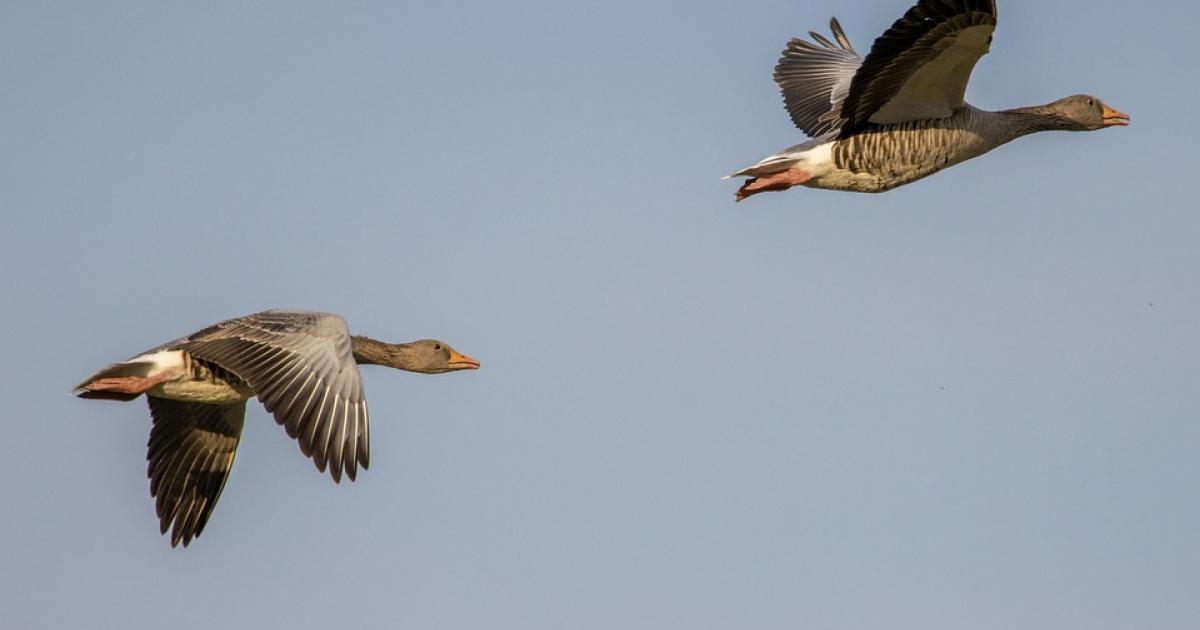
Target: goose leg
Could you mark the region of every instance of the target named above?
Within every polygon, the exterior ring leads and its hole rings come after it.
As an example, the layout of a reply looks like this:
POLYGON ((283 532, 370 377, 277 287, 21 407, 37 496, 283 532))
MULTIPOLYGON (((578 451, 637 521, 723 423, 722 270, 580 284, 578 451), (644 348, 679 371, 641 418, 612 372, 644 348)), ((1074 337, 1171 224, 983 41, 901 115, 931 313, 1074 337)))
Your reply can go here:
POLYGON ((134 376, 104 377, 95 379, 83 385, 77 395, 82 398, 88 398, 122 400, 132 400, 161 383, 178 377, 178 373, 168 370, 150 377, 134 376))
POLYGON ((794 186, 803 184, 812 179, 812 174, 796 168, 792 168, 787 170, 772 174, 747 180, 737 192, 735 198, 739 202, 757 193, 769 191, 781 191, 786 190, 794 186))

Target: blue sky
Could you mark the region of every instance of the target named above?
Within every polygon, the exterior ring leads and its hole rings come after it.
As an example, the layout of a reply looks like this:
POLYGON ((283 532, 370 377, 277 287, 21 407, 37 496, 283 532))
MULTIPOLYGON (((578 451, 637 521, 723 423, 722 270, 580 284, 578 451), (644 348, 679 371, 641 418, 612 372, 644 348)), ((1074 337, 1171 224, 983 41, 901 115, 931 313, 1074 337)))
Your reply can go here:
POLYGON ((989 110, 1040 103, 1085 90, 1133 116, 1129 129, 1032 136, 920 182, 877 197, 800 189, 734 204, 725 174, 802 139, 784 113, 770 73, 785 42, 838 16, 860 52, 908 6, 904 1, 463 3, 8 3, 0 8, 0 206, 7 433, 0 603, 8 627, 226 627, 1002 629, 1196 628, 1200 623, 1200 426, 1196 418, 1200 307, 1196 156, 1196 5, 1168 0, 1147 15, 1115 1, 1002 2, 994 50, 976 68, 968 99, 989 110), (372 467, 354 484, 333 485, 253 402, 231 479, 203 536, 185 551, 159 536, 143 464, 150 419, 144 405, 73 400, 66 391, 95 368, 224 318, 275 306, 336 311, 359 333, 396 341, 435 336, 482 360, 482 370, 435 377, 364 368, 373 421, 372 467))

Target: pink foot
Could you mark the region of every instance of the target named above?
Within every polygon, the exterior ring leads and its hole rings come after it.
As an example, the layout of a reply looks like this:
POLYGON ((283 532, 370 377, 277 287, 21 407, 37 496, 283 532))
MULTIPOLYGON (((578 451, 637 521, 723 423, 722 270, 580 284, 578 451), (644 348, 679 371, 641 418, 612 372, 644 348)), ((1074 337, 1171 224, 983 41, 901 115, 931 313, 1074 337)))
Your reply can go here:
POLYGON ((738 191, 735 196, 736 201, 739 202, 757 193, 769 191, 784 191, 794 186, 804 184, 812 178, 811 174, 802 170, 793 168, 766 176, 749 179, 738 191))
POLYGON ((129 376, 115 377, 102 377, 91 381, 82 386, 77 394, 80 398, 90 398, 124 400, 132 400, 164 381, 170 380, 176 376, 172 371, 168 370, 152 377, 129 376))

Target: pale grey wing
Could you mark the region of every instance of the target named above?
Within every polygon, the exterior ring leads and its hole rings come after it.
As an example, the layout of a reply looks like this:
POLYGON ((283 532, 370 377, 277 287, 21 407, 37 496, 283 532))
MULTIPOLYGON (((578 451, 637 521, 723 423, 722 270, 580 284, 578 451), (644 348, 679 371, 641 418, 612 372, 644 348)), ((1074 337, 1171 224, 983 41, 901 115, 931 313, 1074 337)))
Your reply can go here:
POLYGON ((909 121, 945 118, 964 105, 966 87, 976 63, 989 50, 997 20, 995 0, 921 0, 876 40, 853 80, 841 110, 846 122, 842 130, 843 138, 871 124, 891 124, 909 121))
POLYGON ((171 528, 171 545, 175 546, 182 542, 185 547, 202 532, 219 498, 230 471, 243 427, 245 402, 228 405, 193 403, 147 396, 153 424, 148 443, 147 457, 151 496, 156 498, 156 511, 160 521, 160 531, 164 534, 171 528))
POLYGON ((291 311, 268 311, 217 324, 186 338, 180 345, 195 357, 215 364, 245 380, 265 407, 293 438, 297 438, 302 452, 323 472, 328 468, 335 482, 340 482, 343 469, 351 480, 355 479, 358 466, 369 467, 368 413, 359 371, 353 357, 349 332, 344 319, 333 314, 291 311))
POLYGON ((844 121, 841 114, 841 106, 849 90, 852 80, 862 61, 854 50, 835 17, 829 24, 835 41, 831 41, 818 33, 809 33, 816 43, 796 38, 791 39, 775 69, 774 78, 780 88, 786 108, 794 124, 812 138, 840 129, 844 121))

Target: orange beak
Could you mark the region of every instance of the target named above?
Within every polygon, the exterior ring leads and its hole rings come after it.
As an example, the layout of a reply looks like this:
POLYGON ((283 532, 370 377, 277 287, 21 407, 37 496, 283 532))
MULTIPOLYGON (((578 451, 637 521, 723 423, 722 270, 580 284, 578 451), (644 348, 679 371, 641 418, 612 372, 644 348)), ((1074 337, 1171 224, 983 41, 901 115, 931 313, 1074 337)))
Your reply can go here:
POLYGON ((450 354, 448 364, 451 370, 476 369, 480 368, 480 362, 473 358, 450 349, 450 354))
POLYGON ((1128 126, 1130 123, 1130 116, 1126 114, 1105 105, 1102 114, 1104 126, 1128 126))

